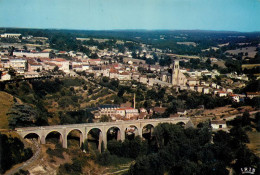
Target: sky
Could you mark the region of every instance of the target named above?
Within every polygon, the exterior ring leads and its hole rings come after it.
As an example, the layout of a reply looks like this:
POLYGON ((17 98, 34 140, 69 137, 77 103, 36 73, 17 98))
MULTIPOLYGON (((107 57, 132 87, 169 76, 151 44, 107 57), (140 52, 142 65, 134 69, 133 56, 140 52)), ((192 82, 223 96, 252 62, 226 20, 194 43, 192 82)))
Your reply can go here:
POLYGON ((208 30, 237 31, 245 32, 260 31, 260 0, 0 0, 0 27, 38 28, 72 29, 95 30, 133 29, 140 29, 155 30, 159 29, 172 30, 195 30, 193 29, 208 30))

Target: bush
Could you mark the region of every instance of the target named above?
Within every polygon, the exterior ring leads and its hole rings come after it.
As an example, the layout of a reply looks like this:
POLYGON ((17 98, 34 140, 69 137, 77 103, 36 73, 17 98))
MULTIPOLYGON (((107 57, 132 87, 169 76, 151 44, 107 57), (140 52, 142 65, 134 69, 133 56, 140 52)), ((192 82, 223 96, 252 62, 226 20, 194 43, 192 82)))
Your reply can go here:
POLYGON ((75 159, 71 160, 74 162, 72 164, 68 163, 62 164, 64 165, 60 165, 59 169, 57 174, 59 175, 68 174, 81 174, 82 172, 82 168, 84 164, 84 160, 83 162, 79 159, 75 159))
POLYGON ((117 166, 117 165, 129 163, 129 162, 133 160, 128 158, 119 157, 115 155, 111 155, 109 151, 105 150, 107 151, 105 151, 97 156, 97 158, 96 162, 100 164, 100 165, 107 166, 117 166))
POLYGON ((52 157, 54 156, 59 158, 64 159, 63 152, 65 151, 61 148, 62 149, 58 148, 59 149, 55 148, 55 149, 48 148, 46 152, 48 154, 52 157))

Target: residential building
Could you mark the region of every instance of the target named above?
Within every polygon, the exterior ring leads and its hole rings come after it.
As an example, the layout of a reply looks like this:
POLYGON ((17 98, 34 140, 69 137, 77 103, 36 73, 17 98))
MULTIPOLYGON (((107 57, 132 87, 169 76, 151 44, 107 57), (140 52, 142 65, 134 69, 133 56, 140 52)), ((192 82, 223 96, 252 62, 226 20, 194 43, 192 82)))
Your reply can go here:
POLYGON ((187 115, 187 110, 183 109, 177 109, 177 113, 179 116, 183 116, 187 115))
POLYGON ((139 115, 138 109, 130 108, 126 108, 125 111, 125 118, 128 119, 133 119, 134 117, 136 120, 139 115))
POLYGON ((40 58, 38 57, 44 58, 48 58, 50 57, 50 53, 48 52, 32 52, 21 50, 17 50, 13 52, 13 56, 20 57, 35 58, 40 58))
POLYGON ((11 80, 11 74, 10 76, 7 72, 3 72, 1 76, 1 79, 0 80, 3 81, 11 80))
POLYGON ((53 59, 51 62, 55 64, 59 67, 59 70, 61 70, 65 72, 65 73, 69 73, 70 72, 69 67, 70 64, 68 63, 70 62, 62 58, 55 58, 57 59, 53 59))
POLYGON ((211 126, 212 128, 217 130, 220 129, 226 129, 227 128, 226 121, 222 120, 212 120, 211 122, 211 126))
POLYGON ((22 35, 18 33, 5 33, 0 35, 2 36, 0 37, 5 38, 18 38, 22 35))
POLYGON ((239 95, 235 94, 231 94, 230 96, 231 96, 234 102, 240 102, 240 98, 239 95))
POLYGON ((227 93, 223 91, 218 91, 218 96, 221 97, 226 97, 227 95, 227 93))
POLYGON ((19 73, 24 73, 27 69, 28 65, 27 67, 27 60, 25 59, 10 59, 9 62, 9 67, 13 68, 14 69, 19 73))
POLYGON ((251 99, 255 97, 259 97, 260 96, 260 92, 246 92, 246 97, 251 99))

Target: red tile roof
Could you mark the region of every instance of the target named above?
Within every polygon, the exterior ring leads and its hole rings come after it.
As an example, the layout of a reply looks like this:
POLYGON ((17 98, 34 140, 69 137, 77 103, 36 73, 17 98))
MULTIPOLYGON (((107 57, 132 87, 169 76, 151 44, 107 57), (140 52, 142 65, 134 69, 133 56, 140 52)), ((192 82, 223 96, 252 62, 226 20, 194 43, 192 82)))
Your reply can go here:
POLYGON ((57 58, 55 59, 52 60, 55 61, 61 62, 66 61, 65 59, 61 58, 57 58))
POLYGON ((87 61, 101 61, 101 59, 90 59, 87 61))
POLYGON ((246 92, 247 95, 260 95, 260 92, 246 92))
POLYGON ((129 73, 125 72, 123 72, 119 75, 129 75, 129 73))
POLYGON ((110 69, 110 73, 118 73, 118 71, 114 69, 110 69))
POLYGON ((155 107, 153 108, 154 112, 158 113, 162 113, 161 114, 165 112, 166 111, 166 107, 155 107))

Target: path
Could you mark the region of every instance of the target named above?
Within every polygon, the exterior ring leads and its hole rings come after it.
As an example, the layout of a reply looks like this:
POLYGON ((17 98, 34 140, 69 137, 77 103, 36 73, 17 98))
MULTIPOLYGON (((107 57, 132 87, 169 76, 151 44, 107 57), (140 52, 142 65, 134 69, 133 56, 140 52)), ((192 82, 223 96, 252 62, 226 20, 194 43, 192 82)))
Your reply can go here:
POLYGON ((109 175, 120 174, 129 170, 130 166, 136 161, 133 161, 129 163, 124 165, 121 165, 120 168, 125 168, 123 169, 112 172, 103 174, 105 175, 109 175))
MULTIPOLYGON (((228 117, 224 117, 224 120, 225 118, 227 122, 228 121, 232 120, 238 116, 242 114, 236 114, 228 117)), ((258 113, 256 112, 260 112, 260 110, 255 110, 257 111, 253 111, 249 112, 250 116, 253 114, 258 113)))

